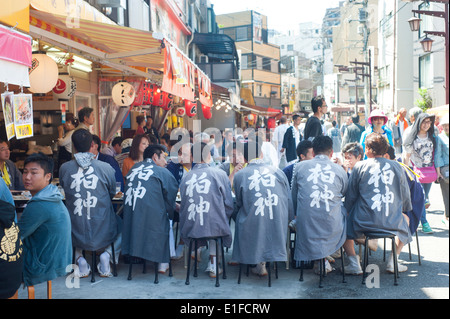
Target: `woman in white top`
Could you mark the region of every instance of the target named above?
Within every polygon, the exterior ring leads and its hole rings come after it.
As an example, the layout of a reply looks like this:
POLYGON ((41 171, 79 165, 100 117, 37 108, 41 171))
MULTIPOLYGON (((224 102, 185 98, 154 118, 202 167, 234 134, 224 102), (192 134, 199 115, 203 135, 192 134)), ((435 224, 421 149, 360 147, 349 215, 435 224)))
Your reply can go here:
POLYGON ((72 159, 72 143, 71 138, 72 134, 78 123, 78 122, 74 117, 73 113, 66 113, 66 121, 58 127, 58 136, 57 145, 59 146, 58 159, 58 168, 64 163, 72 159))

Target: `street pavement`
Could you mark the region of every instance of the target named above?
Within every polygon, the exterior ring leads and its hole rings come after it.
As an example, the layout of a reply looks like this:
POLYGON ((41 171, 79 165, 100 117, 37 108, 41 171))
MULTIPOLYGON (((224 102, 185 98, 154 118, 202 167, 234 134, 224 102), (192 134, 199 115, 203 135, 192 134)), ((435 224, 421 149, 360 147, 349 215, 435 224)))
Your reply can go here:
MULTIPOLYGON (((163 299, 175 299, 178 304, 173 311, 183 311, 183 304, 205 303, 209 300, 221 300, 237 303, 241 300, 245 300, 318 299, 390 299, 394 300, 427 299, 449 299, 449 233, 448 224, 443 223, 443 202, 439 185, 433 184, 430 193, 431 205, 427 214, 428 221, 435 232, 429 236, 418 231, 421 265, 418 262, 418 251, 415 238, 411 244, 411 261, 408 252, 408 245, 403 249, 400 258, 408 268, 407 272, 400 274, 398 286, 394 286, 393 275, 385 272, 386 262, 383 262, 383 241, 380 239, 378 250, 370 254, 369 263, 379 270, 379 278, 374 271, 367 286, 361 283, 361 276, 346 276, 346 283, 342 283, 342 274, 340 270, 340 258, 333 265, 337 270, 330 273, 324 278, 324 287, 319 289, 319 277, 311 270, 304 270, 304 281, 299 281, 300 269, 286 269, 286 263, 278 263, 278 279, 275 278, 275 271, 272 271, 272 285, 268 288, 268 278, 250 273, 247 278, 244 267, 241 283, 237 284, 239 266, 226 266, 227 279, 220 278, 220 287, 215 287, 215 279, 210 278, 205 271, 208 251, 203 251, 198 270, 198 277, 194 278, 191 271, 190 285, 185 285, 186 271, 183 259, 173 262, 173 278, 167 275, 159 275, 159 284, 154 284, 154 263, 147 263, 147 273, 142 273, 143 265, 133 265, 133 280, 128 280, 128 267, 121 258, 118 268, 118 277, 100 278, 97 274, 95 283, 91 283, 90 278, 79 279, 79 287, 73 287, 76 283, 69 277, 61 277, 52 281, 52 299, 76 300, 99 299, 157 299, 164 303, 163 299)), ((46 299, 46 284, 40 284, 35 287, 37 299, 46 299)), ((20 287, 19 292, 19 299, 27 299, 27 290, 20 287)), ((231 248, 225 255, 227 261, 231 260, 231 248)), ((387 241, 387 256, 390 252, 390 241, 387 241)))

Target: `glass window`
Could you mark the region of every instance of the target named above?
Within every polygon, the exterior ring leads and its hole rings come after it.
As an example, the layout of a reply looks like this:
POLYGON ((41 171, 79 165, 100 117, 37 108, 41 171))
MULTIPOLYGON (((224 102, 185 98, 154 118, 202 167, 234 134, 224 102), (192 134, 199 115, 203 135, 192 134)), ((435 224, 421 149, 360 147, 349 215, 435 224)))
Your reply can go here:
POLYGON ((236 41, 243 41, 248 40, 248 28, 246 27, 239 27, 237 28, 236 29, 236 41))
POLYGON ((423 56, 419 57, 419 87, 422 88, 431 88, 433 85, 433 76, 431 64, 431 54, 428 54, 423 56))

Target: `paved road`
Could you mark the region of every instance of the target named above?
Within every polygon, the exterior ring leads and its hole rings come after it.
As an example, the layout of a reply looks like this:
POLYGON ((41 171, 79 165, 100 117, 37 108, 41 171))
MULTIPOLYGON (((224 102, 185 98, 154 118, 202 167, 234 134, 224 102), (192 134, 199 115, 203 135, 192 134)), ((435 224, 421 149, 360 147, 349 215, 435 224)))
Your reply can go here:
MULTIPOLYGON (((197 278, 191 277, 191 285, 185 285, 186 270, 182 259, 173 263, 173 277, 160 275, 158 284, 154 284, 154 268, 152 264, 147 265, 147 273, 143 274, 141 265, 134 266, 132 281, 127 280, 128 266, 121 262, 118 266, 118 276, 111 278, 97 278, 96 283, 91 283, 90 278, 80 279, 79 288, 67 288, 65 276, 53 281, 53 299, 177 299, 180 304, 205 302, 211 299, 224 299, 234 303, 244 299, 401 299, 449 299, 449 237, 448 226, 442 222, 443 206, 439 185, 433 184, 430 194, 431 205, 428 214, 429 223, 436 232, 430 236, 419 232, 419 240, 422 265, 418 264, 418 253, 415 239, 411 244, 412 259, 410 261, 407 245, 399 256, 409 268, 407 272, 400 275, 398 287, 393 285, 393 275, 384 272, 386 264, 383 260, 383 242, 379 241, 379 249, 370 256, 370 263, 378 266, 380 271, 379 288, 369 288, 361 284, 361 276, 346 276, 347 282, 343 284, 341 272, 337 270, 325 277, 324 288, 318 288, 319 278, 312 270, 305 270, 303 283, 299 281, 299 270, 293 269, 287 270, 284 263, 279 263, 278 280, 272 272, 272 287, 268 288, 266 276, 262 278, 250 273, 249 278, 243 274, 241 284, 237 284, 239 266, 227 266, 227 280, 220 279, 220 287, 215 287, 215 280, 210 278, 204 271, 207 259, 205 252, 199 267, 199 274, 197 278)), ((36 285, 36 299, 46 299, 46 284, 36 285)), ((27 299, 27 291, 20 288, 19 299, 27 299)), ((231 257, 231 249, 225 256, 228 261, 231 257)), ((173 311, 182 311, 178 304, 173 311)), ((341 264, 338 258, 336 267, 341 264)), ((391 246, 388 245, 388 254, 391 246)))

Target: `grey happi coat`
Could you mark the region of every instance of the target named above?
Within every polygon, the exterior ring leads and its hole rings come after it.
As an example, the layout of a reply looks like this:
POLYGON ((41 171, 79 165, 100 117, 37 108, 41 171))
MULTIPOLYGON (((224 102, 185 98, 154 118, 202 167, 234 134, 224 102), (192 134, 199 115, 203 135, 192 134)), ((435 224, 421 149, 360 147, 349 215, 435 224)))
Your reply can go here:
POLYGON ((108 163, 102 162, 93 158, 93 153, 92 158, 85 156, 83 161, 75 159, 65 163, 61 167, 59 171, 59 176, 60 184, 63 188, 65 193, 65 203, 70 215, 72 230, 72 243, 74 247, 89 251, 93 251, 104 248, 114 242, 121 230, 120 218, 115 213, 111 199, 116 193, 116 188, 115 171, 108 163))
POLYGON ((235 234, 233 248, 233 260, 245 264, 255 264, 263 262, 287 261, 286 247, 288 224, 293 218, 294 214, 289 184, 286 175, 280 170, 270 165, 264 164, 263 160, 258 159, 251 162, 243 169, 236 174, 233 182, 236 199, 237 212, 235 234))
POLYGON ((335 252, 342 246, 346 239, 346 211, 343 205, 343 199, 347 189, 348 183, 348 178, 346 173, 342 167, 332 162, 328 156, 322 155, 317 155, 314 159, 303 161, 295 164, 292 182, 292 194, 296 216, 296 245, 294 259, 300 261, 317 260, 330 255, 335 252))
POLYGON ((162 263, 167 263, 170 261, 169 238, 169 232, 170 228, 169 219, 173 219, 173 214, 175 207, 176 196, 178 191, 178 183, 170 171, 165 168, 157 166, 151 159, 147 159, 142 162, 135 164, 130 170, 126 177, 125 185, 124 206, 124 211, 123 216, 124 224, 122 238, 122 250, 123 254, 142 258, 146 260, 162 263))
POLYGON ((383 158, 372 158, 357 163, 353 169, 349 181, 349 186, 345 201, 345 205, 349 213, 348 222, 348 238, 358 238, 362 237, 364 232, 379 232, 381 231, 398 236, 401 241, 405 244, 411 242, 411 236, 409 228, 403 212, 408 212, 412 209, 409 186, 403 169, 400 164, 394 161, 383 158))
POLYGON ((208 164, 196 164, 191 170, 183 176, 180 185, 180 194, 181 198, 180 209, 180 235, 187 244, 191 238, 219 237, 223 237, 225 247, 231 247, 232 235, 229 224, 229 219, 233 212, 233 201, 230 182, 227 175, 223 170, 209 166, 208 164))

